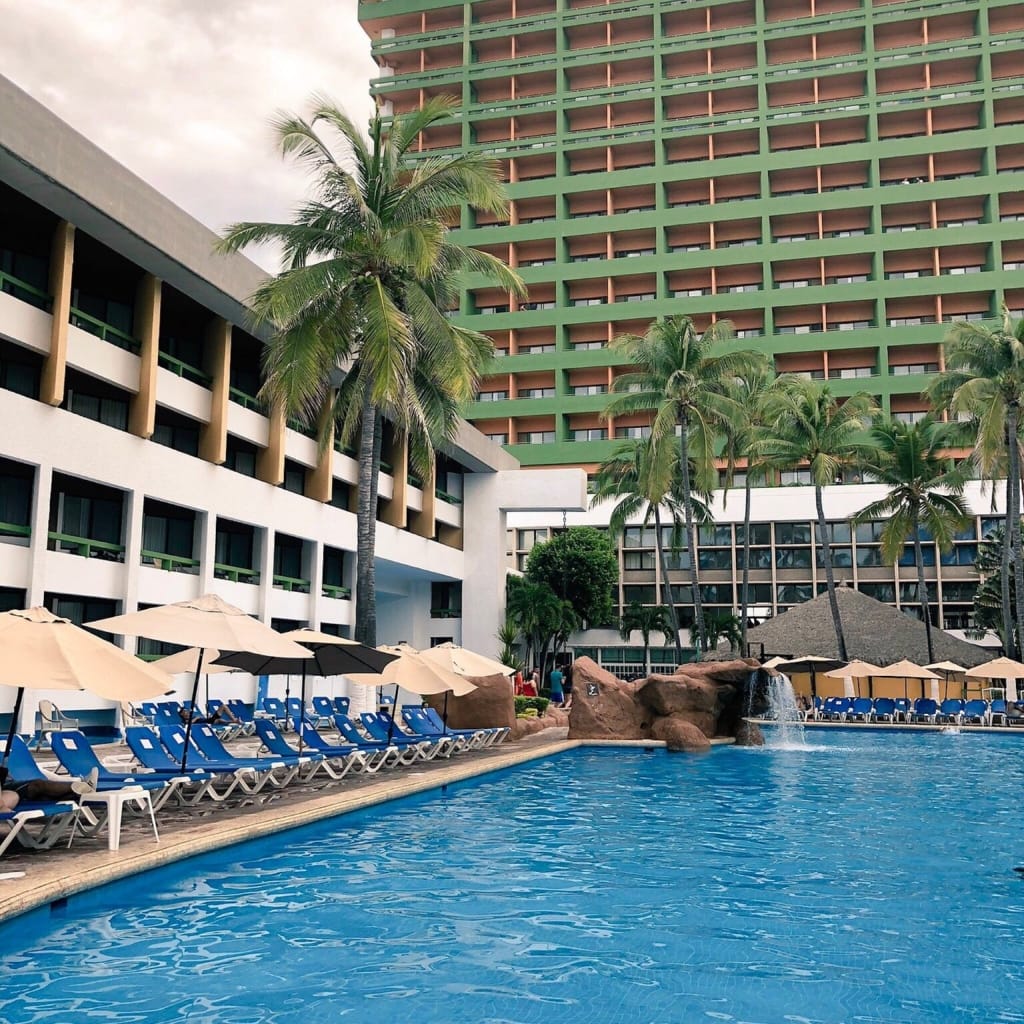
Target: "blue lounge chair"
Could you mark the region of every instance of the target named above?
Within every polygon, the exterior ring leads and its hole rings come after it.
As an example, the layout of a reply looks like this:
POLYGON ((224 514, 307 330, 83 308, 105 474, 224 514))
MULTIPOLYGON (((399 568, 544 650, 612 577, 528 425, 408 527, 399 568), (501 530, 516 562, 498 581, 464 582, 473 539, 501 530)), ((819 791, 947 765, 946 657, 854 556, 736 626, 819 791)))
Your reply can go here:
POLYGON ((826 699, 822 717, 827 720, 838 721, 845 721, 852 707, 853 702, 851 698, 843 697, 832 697, 826 699))
POLYGON ((185 806, 193 806, 206 796, 217 802, 225 800, 240 784, 236 773, 214 773, 205 769, 189 767, 183 777, 179 762, 174 762, 152 728, 145 727, 131 727, 125 730, 125 740, 137 762, 149 772, 169 777, 185 778, 190 784, 177 790, 174 797, 185 806))
POLYGON ((424 709, 419 705, 404 705, 401 710, 402 719, 407 727, 412 731, 419 734, 439 738, 446 736, 455 740, 455 751, 477 748, 482 746, 486 738, 475 730, 461 730, 447 729, 443 724, 439 727, 424 713, 424 709))
POLYGON ((247 704, 239 698, 232 698, 227 701, 227 705, 239 720, 241 724, 241 734, 245 736, 250 736, 254 734, 255 728, 254 724, 255 720, 254 709, 252 706, 247 704))
POLYGON ((457 744, 454 737, 430 737, 419 734, 411 735, 401 729, 398 721, 392 721, 390 714, 367 712, 363 712, 360 716, 361 725, 373 739, 384 742, 388 742, 417 751, 417 756, 425 760, 432 760, 438 756, 448 757, 455 749, 457 744))
MULTIPOLYGON (((490 746, 501 742, 508 736, 511 731, 509 727, 483 727, 470 731, 485 734, 484 746, 490 746)), ((435 708, 425 705, 422 710, 427 719, 443 731, 452 732, 451 728, 447 728, 442 718, 435 708)))
POLYGON ((350 698, 346 696, 338 696, 333 698, 332 704, 333 702, 334 713, 346 716, 349 714, 350 706, 350 698))
POLYGON ((399 755, 397 748, 386 747, 382 750, 362 749, 353 744, 329 744, 317 730, 304 721, 300 727, 303 743, 311 750, 319 752, 328 758, 342 758, 357 755, 362 759, 362 764, 356 763, 354 770, 358 772, 374 773, 389 763, 397 763, 399 755))
POLYGON ((866 723, 870 721, 874 708, 872 699, 865 697, 859 697, 853 699, 847 714, 847 720, 858 720, 866 723))
POLYGON ((874 703, 872 717, 874 721, 887 721, 891 722, 895 721, 896 708, 895 701, 891 698, 875 698, 874 703))
POLYGON ((13 811, 0 811, 0 825, 5 831, 0 837, 0 856, 15 842, 27 849, 48 849, 70 834, 73 835, 80 816, 85 810, 72 801, 44 802, 21 801, 13 811))
POLYGON ((51 733, 51 746, 60 763, 70 776, 81 777, 87 776, 93 771, 98 772, 97 789, 101 791, 115 790, 127 786, 140 786, 149 791, 154 812, 164 805, 167 801, 186 781, 179 772, 175 775, 156 774, 147 772, 118 772, 110 770, 99 760, 84 734, 74 730, 51 733))
POLYGON ((973 699, 967 701, 964 706, 962 714, 962 721, 964 724, 971 723, 982 725, 988 724, 989 718, 989 706, 988 702, 982 699, 973 699))
MULTIPOLYGON (((209 727, 197 725, 192 728, 192 739, 186 764, 193 767, 204 768, 212 773, 238 773, 239 787, 247 795, 255 795, 268 786, 275 789, 283 788, 297 773, 297 766, 256 758, 235 758, 226 752, 223 760, 212 760, 203 753, 195 738, 197 732, 209 727)), ((181 725, 174 727, 161 727, 159 735, 170 756, 180 764, 185 750, 185 730, 181 725)))
POLYGON ((908 722, 911 714, 911 703, 909 699, 905 697, 903 698, 894 698, 895 710, 895 721, 899 721, 908 722))
POLYGON ((332 719, 335 709, 332 700, 325 696, 314 696, 311 701, 313 710, 313 723, 315 728, 329 728, 332 723, 332 719))
MULTIPOLYGON (((265 749, 274 757, 288 761, 292 760, 301 765, 299 775, 301 781, 309 781, 319 773, 325 774, 334 781, 340 780, 354 768, 360 770, 365 767, 365 759, 362 753, 350 746, 342 753, 336 753, 330 756, 320 750, 306 746, 300 751, 291 746, 285 737, 273 723, 267 720, 257 723, 257 731, 262 743, 261 750, 265 749)), ((308 725, 300 719, 298 728, 308 729, 308 725)), ((309 730, 317 735, 316 730, 309 730)))
POLYGON ((908 717, 911 722, 921 722, 934 723, 938 712, 938 706, 935 700, 928 698, 919 698, 914 701, 913 709, 908 717))
POLYGON ((962 699, 956 698, 947 698, 941 702, 935 716, 935 721, 942 723, 960 724, 962 720, 965 703, 962 699))
POLYGON ((288 714, 284 701, 278 698, 264 697, 263 702, 263 716, 270 719, 281 728, 285 727, 287 722, 288 714))
POLYGON ((335 714, 333 718, 336 727, 343 740, 354 745, 365 753, 378 752, 391 752, 391 764, 410 764, 420 758, 416 749, 409 746, 370 738, 360 732, 355 723, 347 716, 335 714))
POLYGON ((995 725, 998 717, 1000 725, 1007 725, 1007 702, 1003 699, 996 699, 991 701, 989 708, 989 725, 995 725))

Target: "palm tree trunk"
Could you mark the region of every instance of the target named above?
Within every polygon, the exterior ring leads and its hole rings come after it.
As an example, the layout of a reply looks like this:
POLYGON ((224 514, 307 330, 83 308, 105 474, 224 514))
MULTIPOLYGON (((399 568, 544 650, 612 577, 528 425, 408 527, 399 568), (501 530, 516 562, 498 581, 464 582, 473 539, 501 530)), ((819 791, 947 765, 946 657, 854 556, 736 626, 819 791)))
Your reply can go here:
POLYGON ((819 544, 821 549, 826 578, 827 590, 832 617, 837 641, 838 655, 841 660, 848 661, 845 638, 836 593, 830 546, 831 538, 824 514, 822 489, 819 485, 815 485, 815 495, 819 544))
POLYGON ((705 625, 699 583, 697 540, 695 528, 688 454, 688 419, 685 415, 680 418, 681 434, 680 443, 681 483, 686 539, 690 565, 689 571, 694 609, 694 636, 697 660, 700 661, 704 645, 705 625))
POLYGON ((656 532, 655 540, 658 560, 662 578, 663 600, 668 609, 673 630, 678 661, 681 665, 683 660, 678 613, 673 599, 662 538, 660 511, 658 504, 653 504, 653 510, 656 532))
POLYGON ((1003 543, 1001 553, 1001 595, 1003 634, 1003 642, 1006 655, 1015 660, 1018 656, 1014 625, 1013 604, 1011 600, 1011 566, 1012 534, 1011 530, 1012 516, 1012 508, 1014 504, 1014 487, 1011 480, 1011 474, 1008 469, 1006 485, 1006 516, 1003 532, 1003 543))
POLYGON ((750 461, 748 458, 745 487, 744 530, 743 559, 741 585, 740 645, 740 657, 747 657, 747 630, 749 602, 749 585, 750 529, 751 507, 750 461))
POLYGON ((374 561, 377 505, 377 483, 379 474, 380 452, 376 413, 368 386, 363 401, 360 438, 357 519, 356 618, 354 639, 371 647, 376 646, 375 573, 374 561))
POLYGON ((644 662, 645 674, 648 678, 651 674, 651 666, 649 656, 649 634, 644 633, 644 662))
POLYGON ((930 606, 924 569, 922 547, 919 532, 919 524, 915 516, 913 528, 915 559, 918 577, 917 584, 919 602, 922 610, 925 625, 928 660, 929 665, 935 661, 933 648, 932 629, 930 614, 930 606))
POLYGON ((1024 550, 1022 550, 1022 539, 1020 507, 1021 497, 1020 489, 1021 485, 1020 452, 1018 434, 1020 409, 1016 403, 1010 403, 1008 411, 1008 429, 1009 439, 1008 452, 1009 486, 1012 491, 1014 508, 1011 524, 1012 531, 1011 540, 1012 545, 1015 609, 1015 621, 1016 647, 1019 654, 1022 632, 1024 628, 1024 550))

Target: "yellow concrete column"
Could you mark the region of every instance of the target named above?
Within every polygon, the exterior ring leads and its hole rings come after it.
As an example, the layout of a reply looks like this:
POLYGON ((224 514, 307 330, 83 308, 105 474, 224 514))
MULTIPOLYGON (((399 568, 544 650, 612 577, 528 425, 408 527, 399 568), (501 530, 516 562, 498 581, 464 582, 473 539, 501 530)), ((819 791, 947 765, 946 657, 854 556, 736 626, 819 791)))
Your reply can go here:
POLYGON ((65 221, 60 221, 55 229, 51 251, 49 277, 49 289, 52 296, 52 315, 50 352, 43 366, 40 388, 40 400, 53 406, 59 406, 64 399, 68 328, 71 303, 75 226, 65 221))
POLYGON ((134 334, 140 341, 140 367, 138 391, 131 400, 129 418, 129 431, 137 436, 147 439, 151 437, 155 428, 156 386, 158 362, 162 282, 152 275, 146 274, 140 282, 136 292, 134 320, 134 334))
POLYGON ((206 331, 204 368, 211 378, 211 402, 209 422, 202 427, 200 435, 200 457, 217 465, 223 464, 226 458, 227 425, 230 377, 231 339, 232 328, 230 323, 218 317, 210 323, 206 331))
POLYGON ((306 493, 308 498, 328 504, 333 497, 333 466, 335 431, 330 419, 333 402, 333 391, 326 400, 320 419, 318 437, 323 435, 326 429, 325 447, 318 451, 317 465, 306 473, 306 493))
POLYGON ((430 539, 434 538, 436 530, 436 461, 431 467, 428 479, 424 481, 422 492, 422 511, 409 510, 409 528, 414 534, 430 539))
POLYGON ((408 441, 406 435, 396 433, 391 444, 382 448, 381 459, 393 465, 393 495, 390 501, 381 501, 382 509, 379 520, 397 528, 405 528, 408 523, 407 493, 408 489, 408 441))
POLYGON ((257 457, 257 478, 273 486, 279 486, 284 479, 286 417, 282 403, 276 402, 272 405, 268 418, 268 438, 266 447, 261 450, 257 457))

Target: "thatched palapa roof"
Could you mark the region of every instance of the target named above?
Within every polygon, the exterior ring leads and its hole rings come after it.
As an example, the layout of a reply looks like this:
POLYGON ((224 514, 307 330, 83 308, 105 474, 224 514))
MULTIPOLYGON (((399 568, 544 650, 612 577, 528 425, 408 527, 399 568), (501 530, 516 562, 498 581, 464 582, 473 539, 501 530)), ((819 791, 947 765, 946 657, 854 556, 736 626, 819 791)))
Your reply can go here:
MULTIPOLYGON (((958 639, 938 628, 932 628, 934 658, 929 660, 924 623, 890 606, 850 588, 838 587, 836 591, 849 657, 885 666, 905 658, 920 665, 935 661, 949 660, 970 668, 989 660, 992 652, 958 639)), ((763 644, 766 655, 839 657, 827 592, 813 599, 773 618, 748 631, 748 644, 763 644)))

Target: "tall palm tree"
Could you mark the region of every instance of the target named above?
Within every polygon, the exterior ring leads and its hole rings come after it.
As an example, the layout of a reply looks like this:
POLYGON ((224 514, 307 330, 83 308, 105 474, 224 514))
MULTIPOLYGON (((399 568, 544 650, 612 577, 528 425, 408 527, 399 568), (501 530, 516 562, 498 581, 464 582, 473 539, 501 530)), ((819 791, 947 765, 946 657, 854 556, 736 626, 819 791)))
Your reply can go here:
MULTIPOLYGON (((613 536, 620 536, 629 522, 639 516, 645 528, 653 520, 655 533, 655 545, 662 585, 662 600, 668 611, 678 657, 682 662, 682 649, 677 607, 672 594, 662 528, 662 510, 668 513, 676 537, 681 536, 683 518, 677 461, 668 446, 655 447, 649 438, 622 444, 599 467, 593 501, 616 500, 609 519, 609 526, 613 536)), ((710 513, 702 496, 694 496, 694 511, 699 521, 706 521, 710 513)))
POLYGON ((733 394, 742 409, 740 415, 726 425, 726 491, 733 486, 738 465, 742 461, 744 465, 744 510, 739 629, 739 649, 742 655, 746 653, 749 604, 750 521, 751 517, 752 485, 755 479, 764 478, 767 469, 758 461, 755 452, 757 443, 765 434, 768 424, 766 416, 766 403, 775 379, 767 365, 758 365, 739 375, 733 380, 733 394))
POLYGON ((1024 625, 1024 548, 1021 525, 1021 453, 1022 405, 1024 401, 1024 320, 1013 321, 1004 305, 1001 326, 994 328, 971 322, 958 322, 951 325, 945 336, 945 370, 929 389, 929 397, 937 408, 968 416, 974 428, 974 456, 983 477, 991 481, 1006 476, 1006 522, 1002 580, 1004 612, 1004 631, 1011 658, 1019 655, 1019 641, 1024 625), (1010 578, 1011 566, 1015 588, 1013 606, 1010 597, 1010 578))
POLYGON ((890 489, 885 497, 869 504, 853 517, 854 524, 879 519, 886 520, 880 535, 881 554, 888 564, 897 564, 909 539, 913 544, 918 577, 917 590, 925 624, 929 663, 934 661, 930 608, 922 556, 921 531, 926 529, 942 552, 951 550, 956 533, 968 523, 969 510, 963 496, 966 479, 961 469, 953 467, 947 452, 954 446, 956 426, 929 418, 910 425, 888 419, 876 423, 870 432, 871 450, 864 467, 879 481, 890 489))
POLYGON ((699 658, 704 643, 705 625, 700 591, 694 504, 695 491, 711 492, 717 485, 716 447, 728 421, 740 414, 738 403, 730 394, 731 380, 765 358, 755 351, 730 348, 727 343, 735 338, 731 322, 721 319, 700 334, 688 316, 673 316, 652 323, 644 335, 623 334, 612 341, 612 349, 626 356, 636 368, 616 378, 614 395, 603 414, 608 417, 637 412, 653 412, 651 440, 655 449, 668 444, 678 456, 684 521, 694 605, 694 636, 699 658))
POLYGON ((642 637, 644 650, 644 668, 647 675, 651 673, 650 654, 650 636, 652 632, 661 632, 666 640, 675 624, 667 607, 642 605, 637 602, 631 602, 624 610, 620 620, 620 635, 624 641, 628 641, 633 631, 639 631, 642 637))
POLYGON ((755 442, 754 449, 767 465, 782 470, 808 467, 815 494, 818 540, 826 577, 827 590, 840 659, 847 660, 846 642, 836 595, 831 550, 831 534, 824 513, 823 488, 836 483, 843 468, 863 461, 869 449, 864 436, 876 411, 874 400, 866 393, 857 393, 841 403, 825 383, 793 376, 781 377, 765 404, 771 426, 768 435, 755 442))
MULTIPOLYGON (((333 401, 333 420, 345 444, 359 431, 359 479, 357 521, 356 638, 371 645, 376 641, 374 550, 382 416, 410 436, 412 462, 421 473, 429 473, 434 446, 454 436, 460 405, 471 397, 493 347, 487 336, 452 325, 444 313, 456 303, 458 278, 466 272, 476 272, 517 294, 524 294, 520 279, 495 257, 452 243, 446 226, 463 204, 503 216, 508 205, 496 164, 478 153, 414 160, 413 148, 422 130, 451 115, 457 104, 452 98, 437 98, 387 124, 379 115, 370 121, 368 138, 329 98, 314 96, 309 118, 283 113, 272 122, 282 154, 295 159, 313 174, 312 195, 299 206, 291 223, 240 223, 229 228, 220 248, 229 252, 267 241, 281 246, 285 270, 262 285, 253 298, 254 320, 274 332, 265 353, 263 397, 309 423, 316 422, 327 401, 333 401), (331 398, 339 366, 346 370, 344 382, 331 398)), ((330 444, 330 429, 321 432, 321 445, 330 444)))

